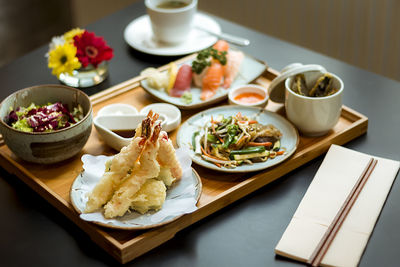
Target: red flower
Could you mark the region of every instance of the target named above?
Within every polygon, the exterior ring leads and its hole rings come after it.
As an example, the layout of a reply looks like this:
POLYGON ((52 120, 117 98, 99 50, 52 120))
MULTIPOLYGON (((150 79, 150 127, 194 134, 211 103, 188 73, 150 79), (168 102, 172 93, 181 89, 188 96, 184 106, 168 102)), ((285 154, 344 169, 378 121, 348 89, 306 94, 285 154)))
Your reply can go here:
POLYGON ((76 55, 84 68, 91 64, 95 67, 99 64, 105 60, 110 60, 113 56, 113 51, 106 43, 102 37, 96 37, 94 33, 89 32, 85 30, 80 36, 76 35, 74 38, 74 44, 77 48, 77 53, 76 55))

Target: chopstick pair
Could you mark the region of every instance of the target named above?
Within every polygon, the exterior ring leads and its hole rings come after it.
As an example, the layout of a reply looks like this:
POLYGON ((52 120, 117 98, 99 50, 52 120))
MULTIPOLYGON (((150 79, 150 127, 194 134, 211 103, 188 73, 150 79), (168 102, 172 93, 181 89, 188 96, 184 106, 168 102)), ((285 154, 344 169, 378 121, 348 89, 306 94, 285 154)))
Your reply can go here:
POLYGON ((366 167, 357 181, 341 207, 335 217, 317 246, 311 256, 307 263, 312 266, 319 266, 329 247, 332 242, 349 212, 356 200, 375 167, 377 163, 377 159, 371 158, 368 163, 366 167))

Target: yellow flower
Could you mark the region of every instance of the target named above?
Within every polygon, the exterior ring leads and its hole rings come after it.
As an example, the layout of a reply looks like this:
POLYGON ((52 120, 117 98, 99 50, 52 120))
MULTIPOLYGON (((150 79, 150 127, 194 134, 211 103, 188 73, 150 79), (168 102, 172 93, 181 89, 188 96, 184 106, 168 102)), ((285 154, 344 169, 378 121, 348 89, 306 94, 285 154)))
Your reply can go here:
POLYGON ((63 36, 66 42, 71 43, 73 43, 74 39, 73 41, 74 36, 79 35, 81 35, 84 31, 84 30, 79 28, 75 28, 65 33, 63 36))
POLYGON ((57 45, 55 49, 54 49, 49 52, 48 63, 48 67, 53 69, 52 74, 58 77, 62 73, 67 73, 72 74, 73 69, 79 69, 81 66, 81 64, 76 56, 77 48, 72 44, 67 43, 63 45, 57 45))

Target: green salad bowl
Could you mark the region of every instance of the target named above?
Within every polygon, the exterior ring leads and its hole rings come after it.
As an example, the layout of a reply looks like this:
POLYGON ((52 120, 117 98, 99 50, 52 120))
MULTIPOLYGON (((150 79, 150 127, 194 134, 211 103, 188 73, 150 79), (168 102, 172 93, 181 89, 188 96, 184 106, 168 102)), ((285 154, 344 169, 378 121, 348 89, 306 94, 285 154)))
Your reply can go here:
POLYGON ((59 162, 70 158, 78 154, 82 149, 86 143, 90 135, 92 128, 92 106, 89 97, 83 92, 74 88, 62 85, 39 85, 20 90, 12 94, 3 100, 0 105, 0 131, 5 143, 14 154, 25 161, 43 164, 50 164, 59 162), (60 102, 64 105, 67 104, 70 110, 79 105, 83 108, 83 118, 76 123, 63 129, 46 132, 27 132, 16 129, 9 125, 5 121, 11 110, 15 110, 19 107, 28 107, 33 103, 39 106, 60 102))

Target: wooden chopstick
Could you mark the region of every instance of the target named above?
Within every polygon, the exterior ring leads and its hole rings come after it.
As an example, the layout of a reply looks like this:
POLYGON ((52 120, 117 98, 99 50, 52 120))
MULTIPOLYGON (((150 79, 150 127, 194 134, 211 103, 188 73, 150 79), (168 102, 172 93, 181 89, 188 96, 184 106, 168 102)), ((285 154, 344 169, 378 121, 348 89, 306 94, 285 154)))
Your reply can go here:
POLYGON ((364 186, 371 174, 377 163, 377 159, 371 158, 366 167, 357 181, 330 225, 324 235, 321 239, 307 263, 313 266, 319 266, 329 247, 331 243, 334 239, 341 226, 364 186))

